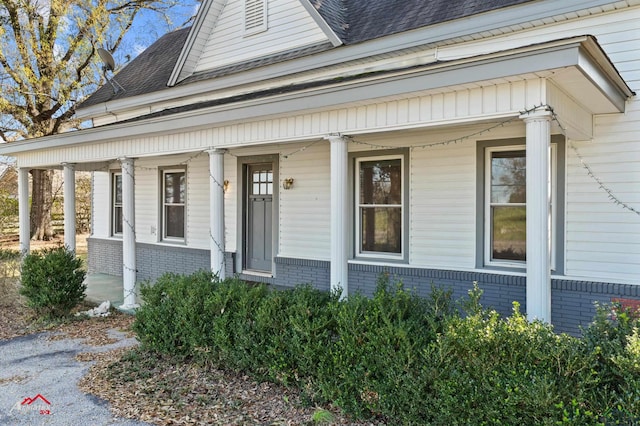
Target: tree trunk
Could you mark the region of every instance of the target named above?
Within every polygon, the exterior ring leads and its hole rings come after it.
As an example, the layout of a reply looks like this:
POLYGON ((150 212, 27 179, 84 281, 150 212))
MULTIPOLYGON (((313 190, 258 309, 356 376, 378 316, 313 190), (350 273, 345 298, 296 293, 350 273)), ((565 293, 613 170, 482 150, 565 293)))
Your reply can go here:
POLYGON ((30 215, 30 232, 32 240, 48 240, 52 238, 54 234, 52 225, 51 212, 53 201, 52 170, 39 170, 35 169, 31 171, 32 175, 32 199, 30 215))

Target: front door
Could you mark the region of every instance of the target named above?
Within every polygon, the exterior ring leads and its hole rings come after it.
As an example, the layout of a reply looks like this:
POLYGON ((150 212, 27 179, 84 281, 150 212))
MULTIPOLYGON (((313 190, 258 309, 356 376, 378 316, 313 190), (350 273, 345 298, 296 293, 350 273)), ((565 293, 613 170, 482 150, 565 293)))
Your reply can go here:
POLYGON ((247 164, 247 187, 246 214, 245 269, 263 272, 271 272, 272 266, 272 222, 273 214, 272 210, 273 196, 273 163, 247 164))

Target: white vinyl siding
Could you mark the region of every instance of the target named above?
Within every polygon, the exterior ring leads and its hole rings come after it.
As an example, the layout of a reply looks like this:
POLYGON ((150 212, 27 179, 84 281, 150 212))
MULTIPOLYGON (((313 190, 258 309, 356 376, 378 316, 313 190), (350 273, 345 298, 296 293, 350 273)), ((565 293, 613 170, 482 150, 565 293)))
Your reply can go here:
MULTIPOLYGON (((237 249, 237 215, 238 193, 240 184, 237 172, 237 165, 236 158, 230 155, 225 155, 224 160, 224 178, 229 181, 227 189, 224 196, 225 224, 225 250, 229 252, 235 252, 237 249)), ((205 197, 208 204, 209 193, 205 197)), ((209 177, 207 165, 207 176, 209 177)), ((201 232, 199 237, 202 237, 201 232)), ((208 214, 208 206, 207 211, 208 214)))
MULTIPOLYGON (((265 15, 265 25, 268 20, 268 30, 262 28, 260 33, 247 37, 251 32, 245 33, 245 15, 244 11, 245 1, 229 1, 220 15, 215 27, 211 33, 194 72, 200 72, 221 67, 235 63, 239 63, 304 46, 312 45, 329 40, 324 33, 300 3, 286 0, 268 0, 268 19, 265 15)), ((249 0, 248 3, 262 3, 264 0, 249 0)))
MULTIPOLYGON (((210 249, 210 242, 211 240, 209 230, 210 226, 209 217, 210 208, 209 197, 209 155, 205 152, 188 161, 187 174, 187 228, 186 239, 189 247, 206 249, 210 249)), ((191 158, 198 153, 192 153, 191 158)), ((225 180, 227 170, 225 168, 225 180)))
POLYGON ((110 172, 100 171, 98 172, 93 172, 92 184, 92 226, 91 233, 92 237, 101 238, 110 237, 110 172))
MULTIPOLYGON (((320 142, 287 158, 281 157, 279 175, 280 179, 279 200, 279 256, 285 257, 330 260, 330 173, 329 146, 328 142, 320 142), (295 179, 292 190, 282 190, 282 180, 290 177, 295 179)), ((282 151, 286 153, 292 153, 305 145, 295 144, 283 147, 282 151)))
MULTIPOLYGON (((135 206, 136 228, 136 241, 146 243, 154 243, 158 241, 161 234, 161 229, 158 224, 159 202, 158 196, 159 192, 158 164, 147 159, 135 161, 134 165, 135 169, 135 192, 136 202, 135 206)), ((164 159, 160 158, 158 159, 160 162, 164 159)))
MULTIPOLYGON (((444 146, 413 150, 411 159, 410 182, 410 228, 411 232, 410 247, 410 262, 412 266, 453 269, 471 269, 475 267, 476 177, 475 140, 444 146)), ((413 144, 444 141, 459 137, 461 133, 433 133, 407 140, 413 144)), ((473 132, 473 128, 469 128, 467 132, 473 132)))
MULTIPOLYGON (((566 240, 567 250, 566 275, 596 280, 632 282, 637 284, 640 271, 640 216, 615 203, 590 175, 572 149, 567 147, 568 163, 567 223, 566 240)), ((619 200, 640 211, 640 144, 638 140, 638 130, 632 131, 626 125, 610 126, 613 117, 596 117, 596 136, 599 143, 585 142, 572 142, 593 173, 619 200)), ((633 117, 640 127, 640 111, 627 111, 627 118, 633 117)))

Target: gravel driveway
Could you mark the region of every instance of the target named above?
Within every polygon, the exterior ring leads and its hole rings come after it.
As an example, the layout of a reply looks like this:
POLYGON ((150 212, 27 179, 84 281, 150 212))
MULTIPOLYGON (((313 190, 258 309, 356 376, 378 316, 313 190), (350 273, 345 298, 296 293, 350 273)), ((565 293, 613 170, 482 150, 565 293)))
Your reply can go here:
POLYGON ((116 418, 111 414, 107 403, 93 396, 82 393, 77 385, 82 376, 86 374, 91 363, 76 361, 75 355, 85 352, 100 352, 135 344, 135 338, 125 338, 124 333, 112 330, 109 336, 118 338, 117 342, 110 345, 97 347, 86 345, 79 339, 48 340, 49 333, 42 333, 0 341, 0 425, 88 425, 92 426, 107 425, 147 425, 145 423, 116 418))

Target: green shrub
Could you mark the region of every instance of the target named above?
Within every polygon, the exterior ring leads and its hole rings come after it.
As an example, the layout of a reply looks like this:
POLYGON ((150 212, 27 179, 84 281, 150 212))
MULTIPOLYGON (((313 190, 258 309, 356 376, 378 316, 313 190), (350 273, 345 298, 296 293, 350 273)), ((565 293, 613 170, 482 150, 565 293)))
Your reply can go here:
POLYGON ((84 283, 85 273, 82 267, 82 260, 76 257, 75 253, 62 246, 31 253, 24 258, 21 271, 21 285, 20 292, 26 299, 27 305, 33 309, 38 316, 49 318, 59 318, 69 315, 70 311, 83 300, 86 287, 84 283))
POLYGON ((640 310, 622 307, 619 303, 596 305, 596 315, 594 321, 583 332, 583 338, 586 348, 585 355, 591 358, 593 364, 592 369, 597 372, 598 390, 594 393, 594 397, 600 406, 609 407, 607 414, 608 424, 617 424, 640 425, 640 310))
POLYGON ((259 377, 286 383, 308 374, 318 362, 318 355, 328 344, 330 336, 328 325, 331 321, 324 306, 335 296, 304 286, 281 292, 268 290, 265 285, 251 285, 233 278, 220 281, 216 276, 208 272, 201 271, 188 276, 165 274, 153 285, 147 283, 141 287, 141 295, 145 303, 136 313, 136 319, 133 327, 144 347, 156 351, 178 356, 197 356, 235 370, 246 370, 259 377))
POLYGON ((381 274, 373 298, 355 295, 342 302, 330 305, 331 315, 336 320, 335 341, 327 349, 327 356, 319 368, 317 384, 323 397, 334 402, 350 413, 359 416, 383 415, 398 420, 415 415, 421 408, 415 397, 416 386, 415 379, 423 367, 422 350, 434 340, 446 321, 455 314, 450 293, 433 288, 430 299, 418 297, 414 292, 406 290, 400 281, 391 286, 388 274, 381 274))
POLYGON ((636 315, 620 309, 600 308, 593 324, 578 338, 555 333, 551 325, 527 321, 515 302, 512 316, 504 318, 480 305, 481 291, 476 284, 465 301, 459 301, 463 315, 459 314, 450 292, 433 287, 429 298, 422 298, 382 274, 372 299, 356 294, 341 301, 337 295, 302 286, 287 291, 272 291, 263 285, 250 285, 233 278, 221 281, 206 271, 187 276, 165 275, 153 286, 142 286, 143 306, 137 313, 134 327, 145 349, 196 358, 257 377, 300 388, 310 402, 335 404, 356 417, 373 418, 395 424, 472 425, 555 425, 638 424, 640 416, 640 326, 636 315))

